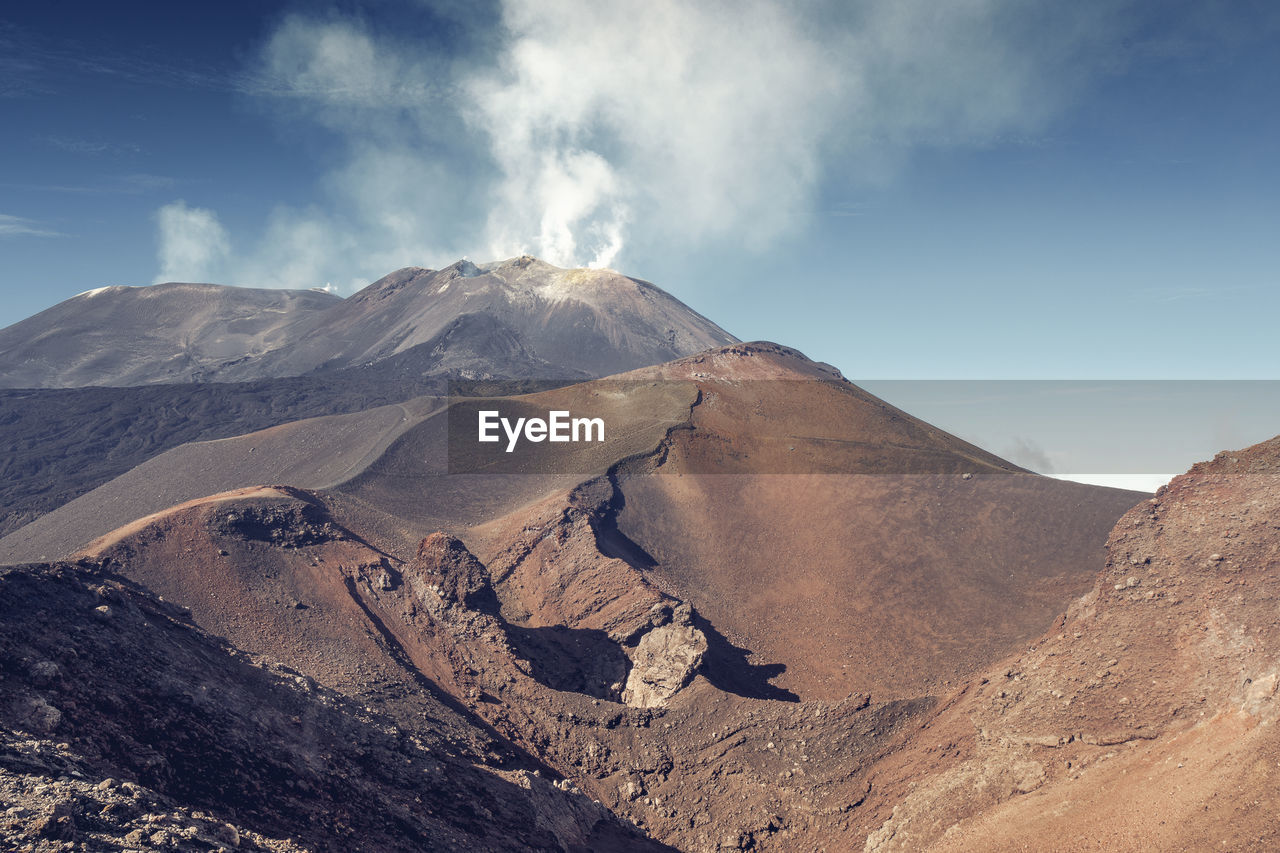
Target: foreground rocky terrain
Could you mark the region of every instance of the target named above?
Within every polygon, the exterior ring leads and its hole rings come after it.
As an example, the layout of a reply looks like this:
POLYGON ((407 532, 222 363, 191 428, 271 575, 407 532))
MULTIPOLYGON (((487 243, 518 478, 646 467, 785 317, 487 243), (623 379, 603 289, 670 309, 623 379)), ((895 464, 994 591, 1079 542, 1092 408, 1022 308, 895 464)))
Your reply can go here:
POLYGON ((183 611, 97 565, 57 564, 4 570, 0 575, 0 833, 5 849, 166 850, 609 850, 658 849, 589 799, 548 779, 537 762, 489 734, 468 715, 422 693, 418 724, 407 730, 388 717, 317 684, 299 671, 240 652, 194 627, 183 611))
MULTIPOLYGON (((601 380, 504 387, 497 378, 548 364, 549 340, 609 341, 610 352, 654 355, 643 318, 616 327, 595 312, 602 294, 666 308, 640 281, 550 274, 531 260, 394 274, 346 303, 342 352, 305 381, 370 391, 372 405, 279 420, 166 448, 0 539, 0 600, 0 831, 5 849, 202 850, 1274 850, 1280 629, 1274 616, 1280 547, 1280 438, 1197 466, 1154 496, 1041 478, 902 412, 786 346, 733 342, 601 380), (477 410, 492 407, 531 417, 562 409, 609 424, 604 441, 570 445, 530 442, 517 453, 474 442, 477 410), (486 363, 476 396, 376 397, 378 383, 464 377, 486 363), (452 345, 414 343, 437 303, 453 305, 452 345), (531 313, 536 325, 512 332, 513 305, 531 313), (578 306, 560 316, 568 287, 582 288, 578 306)), ((294 370, 318 357, 314 336, 304 348, 280 346, 252 362, 294 370)), ((236 387, 217 384, 31 392, 39 395, 236 387)), ((289 330, 338 310, 321 306, 284 322, 289 330)), ((668 346, 696 345, 678 328, 668 346)))
POLYGON ((943 709, 872 781, 883 788, 882 807, 893 812, 867 839, 866 850, 1017 850, 1043 848, 1078 850, 1274 850, 1280 843, 1280 741, 1274 724, 1280 717, 1280 623, 1275 617, 1280 581, 1280 437, 1242 451, 1225 453, 1195 467, 1125 515, 1109 537, 1107 562, 1089 593, 1073 602, 1036 641, 946 698, 943 709))
POLYGON ((124 576, 189 609, 193 622, 250 654, 280 663, 409 733, 428 737, 442 700, 512 750, 660 843, 680 849, 851 849, 891 816, 871 779, 910 746, 959 683, 1035 638, 1054 612, 1090 586, 1103 557, 1099 543, 1116 517, 1142 496, 1047 480, 1027 473, 891 408, 786 347, 741 344, 607 382, 540 392, 519 405, 603 414, 627 427, 562 466, 501 474, 449 470, 448 410, 426 405, 385 418, 346 416, 367 429, 337 466, 347 477, 324 489, 257 483, 256 449, 269 450, 296 474, 306 470, 306 454, 289 455, 286 446, 323 447, 323 431, 301 424, 172 452, 109 489, 49 517, 78 532, 77 560, 124 576), (862 515, 896 489, 901 514, 925 507, 928 513, 889 529, 862 515), (841 514, 859 538, 798 522, 792 513, 841 514), (1020 617, 995 622, 987 609, 950 605, 987 596, 1020 617), (118 499, 139 518, 115 529, 101 529, 118 499), (703 540, 726 543, 732 561, 701 558, 703 540), (742 518, 752 518, 750 548, 730 547, 742 518), (1002 574, 989 580, 972 568, 995 557, 1002 574), (705 514, 697 501, 734 508, 720 520, 705 514), (802 616, 847 607, 843 623, 802 616), (854 599, 894 602, 892 608, 857 608, 854 599), (905 631, 931 636, 924 652, 905 631), (896 652, 882 635, 903 639, 896 652))
MULTIPOLYGON (((218 797, 156 786, 156 778, 176 779, 170 732, 149 742, 158 756, 88 772, 104 742, 96 731, 132 719, 163 719, 169 702, 224 713, 226 698, 202 706, 192 682, 234 697, 235 687, 178 667, 162 689, 144 684, 148 667, 127 655, 117 673, 84 638, 108 631, 155 629, 201 638, 180 608, 155 600, 111 572, 119 567, 159 587, 187 584, 175 564, 225 565, 203 572, 200 596, 187 587, 192 621, 220 627, 240 648, 269 650, 283 666, 218 647, 245 666, 239 677, 281 682, 293 693, 267 700, 285 716, 311 691, 350 715, 312 713, 316 726, 344 727, 344 743, 368 726, 412 739, 457 731, 445 752, 470 742, 472 767, 545 767, 543 779, 566 778, 554 792, 581 790, 657 840, 678 849, 1062 850, 1267 850, 1276 844, 1276 645, 1274 572, 1279 558, 1280 443, 1280 439, 1200 465, 1120 519, 1092 587, 1018 651, 940 693, 888 701, 860 692, 835 701, 744 696, 716 685, 724 671, 715 629, 697 610, 640 579, 610 591, 610 564, 570 530, 551 528, 483 564, 460 540, 443 533, 428 536, 406 562, 388 556, 339 524, 314 494, 283 488, 245 490, 148 518, 97 543, 82 563, 8 571, 3 625, 29 632, 5 646, 7 724, 26 781, 26 803, 79 791, 81 811, 113 801, 92 782, 104 774, 144 786, 144 814, 164 813, 152 834, 236 832, 253 844, 324 847, 315 834, 211 807, 218 797), (107 709, 81 743, 71 734, 76 708, 102 708, 103 678, 136 678, 116 695, 158 697, 142 716, 107 709), (559 575, 510 584, 529 554, 554 549, 559 575), (542 625, 516 608, 536 598, 559 602, 564 623, 542 625), (598 591, 595 607, 569 593, 576 581, 598 591), (64 606, 81 621, 65 627, 48 620, 64 606), (77 656, 69 660, 65 636, 77 637, 77 656)), ((22 839, 55 832, 44 813, 20 804, 10 824, 22 839)), ((422 849, 477 849, 476 842, 442 834, 422 849)), ((494 849, 525 849, 529 842, 510 834, 494 849)), ((263 723, 232 717, 226 725, 253 729, 263 723)), ((268 727, 262 737, 273 744, 282 730, 268 727)), ((154 646, 146 635, 129 649, 154 646)))

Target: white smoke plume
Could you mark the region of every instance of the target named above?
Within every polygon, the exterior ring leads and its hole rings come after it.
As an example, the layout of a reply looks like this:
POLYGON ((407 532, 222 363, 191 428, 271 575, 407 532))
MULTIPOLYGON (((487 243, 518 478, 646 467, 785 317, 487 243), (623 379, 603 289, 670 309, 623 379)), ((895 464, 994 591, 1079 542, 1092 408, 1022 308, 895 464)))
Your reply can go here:
POLYGON ((828 128, 841 81, 823 46, 812 42, 786 4, 762 0, 731 4, 698 4, 628 0, 607 4, 569 0, 547 3, 513 0, 503 6, 510 42, 496 70, 467 82, 469 117, 488 137, 501 176, 488 222, 491 253, 526 247, 557 263, 586 258, 605 266, 619 253, 632 217, 660 237, 692 242, 737 231, 750 242, 771 237, 804 200, 818 174, 817 151, 828 128))
POLYGON ((188 206, 180 200, 160 208, 156 215, 160 246, 158 257, 159 272, 154 283, 173 281, 216 281, 222 264, 231 250, 227 233, 212 210, 188 206))
MULTIPOLYGON (((559 265, 624 265, 643 269, 645 252, 683 253, 762 246, 806 227, 822 188, 888 180, 912 151, 924 147, 982 146, 1037 132, 1070 101, 1075 90, 1115 65, 1113 46, 1127 33, 1126 0, 1084 0, 1069 4, 1015 0, 864 0, 856 3, 768 0, 681 2, 673 0, 503 0, 498 30, 476 56, 443 56, 403 35, 375 30, 364 18, 294 15, 283 19, 262 50, 243 90, 293 128, 319 127, 343 141, 346 160, 322 179, 316 208, 275 210, 267 235, 226 265, 236 283, 283 286, 366 281, 404 264, 440 265, 463 255, 496 259, 529 252, 559 265)), ((193 252, 186 229, 167 227, 162 216, 161 257, 166 276, 181 263, 203 264, 225 251, 225 235, 214 235, 206 253, 193 252)), ((469 20, 471 28, 494 27, 494 21, 469 20)))

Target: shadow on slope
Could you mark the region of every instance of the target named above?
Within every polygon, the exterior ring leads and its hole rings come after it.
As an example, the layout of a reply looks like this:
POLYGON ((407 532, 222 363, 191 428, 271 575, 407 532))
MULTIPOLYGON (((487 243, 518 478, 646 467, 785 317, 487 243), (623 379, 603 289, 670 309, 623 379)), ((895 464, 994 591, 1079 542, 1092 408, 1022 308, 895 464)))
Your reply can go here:
POLYGON ((590 629, 572 629, 565 626, 524 627, 504 622, 504 630, 519 655, 529 663, 531 677, 554 690, 578 693, 618 703, 631 664, 620 646, 605 631, 590 629))
POLYGON ((748 661, 751 651, 734 645, 703 616, 694 614, 694 625, 707 636, 708 646, 700 672, 714 686, 720 690, 747 698, 791 702, 800 702, 800 697, 792 691, 774 685, 770 682, 784 673, 788 667, 783 663, 756 665, 748 661))

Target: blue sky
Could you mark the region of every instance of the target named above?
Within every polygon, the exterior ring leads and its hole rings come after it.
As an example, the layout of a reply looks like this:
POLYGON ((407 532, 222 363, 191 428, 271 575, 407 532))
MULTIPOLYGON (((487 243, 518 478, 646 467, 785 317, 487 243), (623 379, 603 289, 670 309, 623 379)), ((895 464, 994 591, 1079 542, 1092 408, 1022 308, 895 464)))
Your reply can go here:
POLYGON ((741 337, 789 343, 859 379, 1277 379, 1274 318, 1280 315, 1280 7, 1261 2, 1018 2, 1007 0, 677 4, 572 0, 384 3, 9 4, 0 19, 0 326, 89 288, 177 279, 255 286, 335 286, 343 295, 400 265, 442 266, 462 256, 486 261, 527 251, 563 265, 598 262, 656 282, 741 337))

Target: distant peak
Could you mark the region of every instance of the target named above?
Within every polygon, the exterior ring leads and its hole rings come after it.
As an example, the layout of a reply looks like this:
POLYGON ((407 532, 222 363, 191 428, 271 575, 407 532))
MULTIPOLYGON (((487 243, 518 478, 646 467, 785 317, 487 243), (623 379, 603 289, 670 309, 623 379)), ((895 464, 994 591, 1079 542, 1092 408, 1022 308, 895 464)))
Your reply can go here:
POLYGON ((478 276, 482 274, 482 270, 475 264, 468 259, 463 258, 445 268, 442 272, 454 271, 458 276, 470 278, 478 276))
POLYGON ((481 268, 488 272, 507 270, 523 270, 531 268, 560 269, 534 256, 526 254, 517 257, 481 264, 481 268))

